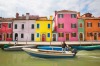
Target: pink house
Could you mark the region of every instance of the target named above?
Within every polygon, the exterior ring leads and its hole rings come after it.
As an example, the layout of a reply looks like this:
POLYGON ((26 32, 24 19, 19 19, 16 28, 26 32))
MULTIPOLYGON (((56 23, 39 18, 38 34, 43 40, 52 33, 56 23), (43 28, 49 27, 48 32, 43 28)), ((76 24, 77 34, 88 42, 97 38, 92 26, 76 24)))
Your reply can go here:
POLYGON ((55 31, 57 32, 58 36, 58 41, 77 41, 78 39, 78 26, 77 13, 76 11, 62 10, 60 11, 55 11, 55 19, 54 17, 55 23, 55 31))

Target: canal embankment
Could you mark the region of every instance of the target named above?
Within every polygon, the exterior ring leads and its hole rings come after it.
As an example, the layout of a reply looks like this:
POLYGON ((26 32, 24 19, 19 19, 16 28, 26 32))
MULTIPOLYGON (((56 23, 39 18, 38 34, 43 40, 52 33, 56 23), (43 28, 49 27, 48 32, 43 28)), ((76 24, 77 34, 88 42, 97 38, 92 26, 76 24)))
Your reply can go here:
MULTIPOLYGON (((17 41, 0 41, 0 46, 3 46, 4 44, 15 45, 15 44, 18 45, 48 45, 57 46, 61 46, 62 42, 27 42, 23 41, 25 42, 20 41, 16 42, 17 41)), ((71 41, 66 41, 66 44, 71 45, 100 45, 100 41, 73 41, 69 42, 71 41)))

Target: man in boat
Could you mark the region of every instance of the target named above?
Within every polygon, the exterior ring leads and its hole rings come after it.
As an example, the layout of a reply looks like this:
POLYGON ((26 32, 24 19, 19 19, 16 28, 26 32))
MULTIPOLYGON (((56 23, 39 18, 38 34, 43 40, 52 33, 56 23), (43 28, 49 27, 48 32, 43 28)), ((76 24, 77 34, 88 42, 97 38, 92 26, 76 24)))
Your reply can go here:
POLYGON ((65 53, 66 49, 66 47, 69 45, 66 45, 65 41, 63 41, 62 48, 62 52, 65 53))

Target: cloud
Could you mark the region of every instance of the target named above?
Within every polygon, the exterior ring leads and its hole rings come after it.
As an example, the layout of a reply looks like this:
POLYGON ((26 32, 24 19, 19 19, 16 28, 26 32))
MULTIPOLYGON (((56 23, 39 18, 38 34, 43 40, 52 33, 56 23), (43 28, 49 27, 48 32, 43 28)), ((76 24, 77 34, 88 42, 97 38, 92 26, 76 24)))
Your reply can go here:
POLYGON ((56 10, 60 10, 65 9, 70 10, 79 11, 83 14, 87 12, 92 12, 94 16, 100 16, 100 8, 98 7, 100 2, 100 0, 19 0, 21 1, 17 0, 0 0, 0 16, 7 17, 15 17, 15 13, 18 12, 21 14, 24 14, 28 12, 34 15, 45 16, 47 16, 54 15, 54 11, 56 10))

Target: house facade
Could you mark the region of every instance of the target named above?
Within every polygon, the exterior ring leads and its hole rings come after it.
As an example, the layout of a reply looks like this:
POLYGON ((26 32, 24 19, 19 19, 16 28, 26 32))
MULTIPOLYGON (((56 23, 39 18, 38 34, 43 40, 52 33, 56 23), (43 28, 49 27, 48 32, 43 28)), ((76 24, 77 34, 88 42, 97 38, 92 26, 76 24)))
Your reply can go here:
POLYGON ((36 20, 36 39, 34 40, 39 41, 48 41, 46 42, 51 41, 52 41, 52 16, 50 16, 50 19, 47 19, 47 17, 40 17, 39 20, 36 20))
POLYGON ((93 17, 91 13, 86 13, 83 18, 85 21, 84 20, 85 24, 85 40, 88 41, 100 41, 100 18, 93 17))
POLYGON ((18 18, 18 13, 16 17, 16 18, 13 23, 13 40, 24 41, 35 41, 35 28, 36 30, 35 26, 36 20, 34 19, 30 19, 30 16, 28 12, 26 15, 27 16, 23 16, 18 18))
POLYGON ((12 21, 1 21, 0 24, 0 41, 12 41, 13 28, 13 26, 12 21))
POLYGON ((78 18, 78 37, 79 41, 84 41, 84 35, 85 37, 84 32, 84 19, 80 18, 78 18))
POLYGON ((54 16, 55 20, 54 18, 55 22, 55 30, 58 34, 58 41, 77 41, 78 39, 78 26, 77 13, 76 11, 62 10, 60 11, 55 11, 55 18, 54 16))

